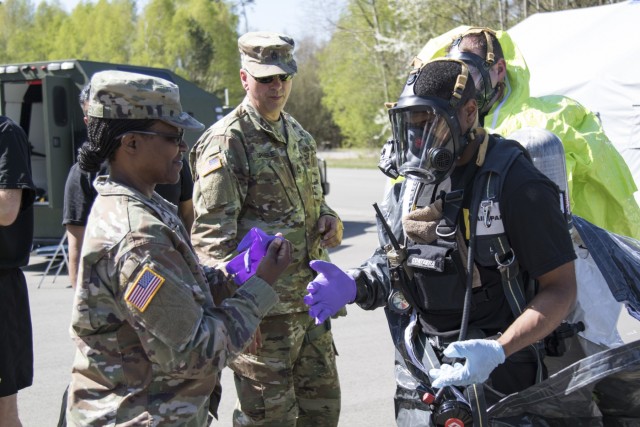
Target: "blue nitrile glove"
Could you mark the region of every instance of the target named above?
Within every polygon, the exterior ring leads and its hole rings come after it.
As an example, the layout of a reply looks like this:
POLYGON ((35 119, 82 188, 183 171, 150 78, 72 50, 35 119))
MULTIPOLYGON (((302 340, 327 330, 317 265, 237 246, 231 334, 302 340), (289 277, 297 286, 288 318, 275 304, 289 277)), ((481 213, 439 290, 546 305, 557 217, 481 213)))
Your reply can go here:
POLYGON ((354 301, 356 296, 356 287, 355 280, 332 263, 320 260, 312 260, 309 265, 313 269, 319 273, 312 282, 308 283, 307 290, 310 292, 303 299, 304 303, 310 306, 309 315, 314 318, 317 325, 322 323, 329 317, 333 315, 340 309, 348 303, 354 301))
POLYGON ((260 262, 266 253, 270 242, 277 237, 273 236, 267 234, 259 228, 253 227, 242 239, 237 248, 239 254, 227 263, 226 268, 227 272, 234 275, 234 280, 236 284, 241 285, 252 276, 254 275, 260 262))
POLYGON ((463 386, 471 384, 480 383, 486 381, 493 370, 499 365, 505 361, 505 355, 503 347, 496 340, 480 339, 475 339, 471 340, 453 342, 442 353, 449 358, 465 358, 467 362, 463 365, 457 362, 452 366, 444 363, 439 369, 430 369, 429 374, 434 380, 432 383, 433 387, 440 388, 451 385, 463 386))

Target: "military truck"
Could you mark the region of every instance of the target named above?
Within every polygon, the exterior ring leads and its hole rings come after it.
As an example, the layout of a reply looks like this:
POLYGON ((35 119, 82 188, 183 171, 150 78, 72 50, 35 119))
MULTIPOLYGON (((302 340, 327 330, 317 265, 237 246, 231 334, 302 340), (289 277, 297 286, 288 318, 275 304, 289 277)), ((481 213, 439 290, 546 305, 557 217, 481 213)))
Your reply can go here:
MULTIPOLYGON (((166 69, 70 59, 66 60, 0 65, 0 114, 10 117, 24 129, 31 145, 33 181, 37 188, 35 207, 34 247, 57 244, 63 235, 62 216, 65 183, 68 172, 75 160, 78 147, 86 140, 86 129, 78 99, 79 93, 94 73, 109 69, 141 73, 163 78, 180 86, 181 98, 184 109, 207 126, 221 118, 228 110, 219 98, 166 69)), ((192 146, 201 134, 196 132, 186 132, 187 143, 192 146)), ((326 182, 326 164, 320 160, 325 194, 329 188, 326 182)))

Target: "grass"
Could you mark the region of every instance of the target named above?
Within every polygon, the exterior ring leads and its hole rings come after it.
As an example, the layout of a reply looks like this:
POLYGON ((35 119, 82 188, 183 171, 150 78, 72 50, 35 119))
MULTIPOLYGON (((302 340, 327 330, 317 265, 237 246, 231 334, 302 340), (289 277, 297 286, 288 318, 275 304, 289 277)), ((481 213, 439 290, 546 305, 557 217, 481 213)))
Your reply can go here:
POLYGON ((340 149, 338 150, 323 151, 318 152, 318 156, 326 161, 327 167, 332 168, 344 168, 367 169, 376 169, 379 161, 379 151, 371 149, 340 149))

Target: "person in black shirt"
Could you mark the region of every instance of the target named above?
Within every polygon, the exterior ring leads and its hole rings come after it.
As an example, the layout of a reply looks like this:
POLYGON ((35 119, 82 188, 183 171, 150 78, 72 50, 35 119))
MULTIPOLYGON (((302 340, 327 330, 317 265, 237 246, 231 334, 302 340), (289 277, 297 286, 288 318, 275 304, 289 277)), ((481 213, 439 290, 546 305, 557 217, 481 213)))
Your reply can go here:
POLYGON ((18 391, 31 385, 33 378, 33 356, 32 333, 28 293, 26 281, 21 267, 28 265, 33 237, 33 203, 35 196, 35 187, 32 181, 30 156, 28 140, 22 128, 6 117, 0 115, 0 419, 3 426, 10 427, 22 426, 18 417, 17 398, 18 391))
POLYGON ((384 215, 392 233, 410 256, 403 258, 383 244, 361 267, 344 272, 334 265, 323 261, 312 261, 312 267, 319 273, 309 285, 305 301, 310 307, 309 313, 320 323, 347 303, 355 303, 367 311, 384 306, 396 350, 396 420, 399 426, 432 425, 431 407, 421 399, 425 389, 434 392, 447 387, 486 383, 503 395, 517 392, 531 386, 545 375, 536 343, 554 331, 571 310, 576 298, 575 255, 566 219, 560 208, 558 187, 534 167, 519 144, 488 133, 478 125, 478 108, 473 80, 466 64, 454 58, 432 60, 410 74, 398 103, 389 111, 393 130, 397 169, 405 178, 390 191, 384 215), (516 278, 525 285, 537 281, 538 290, 528 299, 507 294, 516 278), (432 347, 442 366, 428 365, 426 347, 432 347), (487 175, 503 183, 498 192, 483 180, 487 175), (510 163, 501 163, 502 153, 512 155, 510 163), (506 275, 513 267, 515 272, 504 285, 506 275))

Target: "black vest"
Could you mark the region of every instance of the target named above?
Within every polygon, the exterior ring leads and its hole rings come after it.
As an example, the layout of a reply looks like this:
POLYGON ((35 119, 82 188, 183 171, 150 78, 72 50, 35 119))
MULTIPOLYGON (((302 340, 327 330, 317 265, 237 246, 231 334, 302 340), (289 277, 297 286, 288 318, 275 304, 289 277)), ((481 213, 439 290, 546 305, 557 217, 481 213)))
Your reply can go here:
MULTIPOLYGON (((471 178, 472 186, 469 219, 469 249, 473 253, 472 261, 483 267, 497 269, 502 279, 502 288, 495 286, 488 292, 483 293, 482 297, 496 297, 498 291, 506 296, 514 317, 518 316, 534 292, 534 284, 528 282, 521 272, 517 261, 512 251, 502 223, 500 208, 500 198, 505 176, 516 159, 522 155, 529 157, 526 149, 516 142, 499 138, 493 147, 489 147, 484 163, 471 178)), ((429 245, 412 243, 407 246, 407 264, 413 271, 410 289, 405 290, 408 299, 417 310, 426 324, 439 316, 452 316, 463 312, 467 290, 468 273, 463 264, 459 244, 451 233, 461 220, 462 200, 462 192, 452 191, 445 196, 443 219, 439 227, 442 237, 429 245)))

